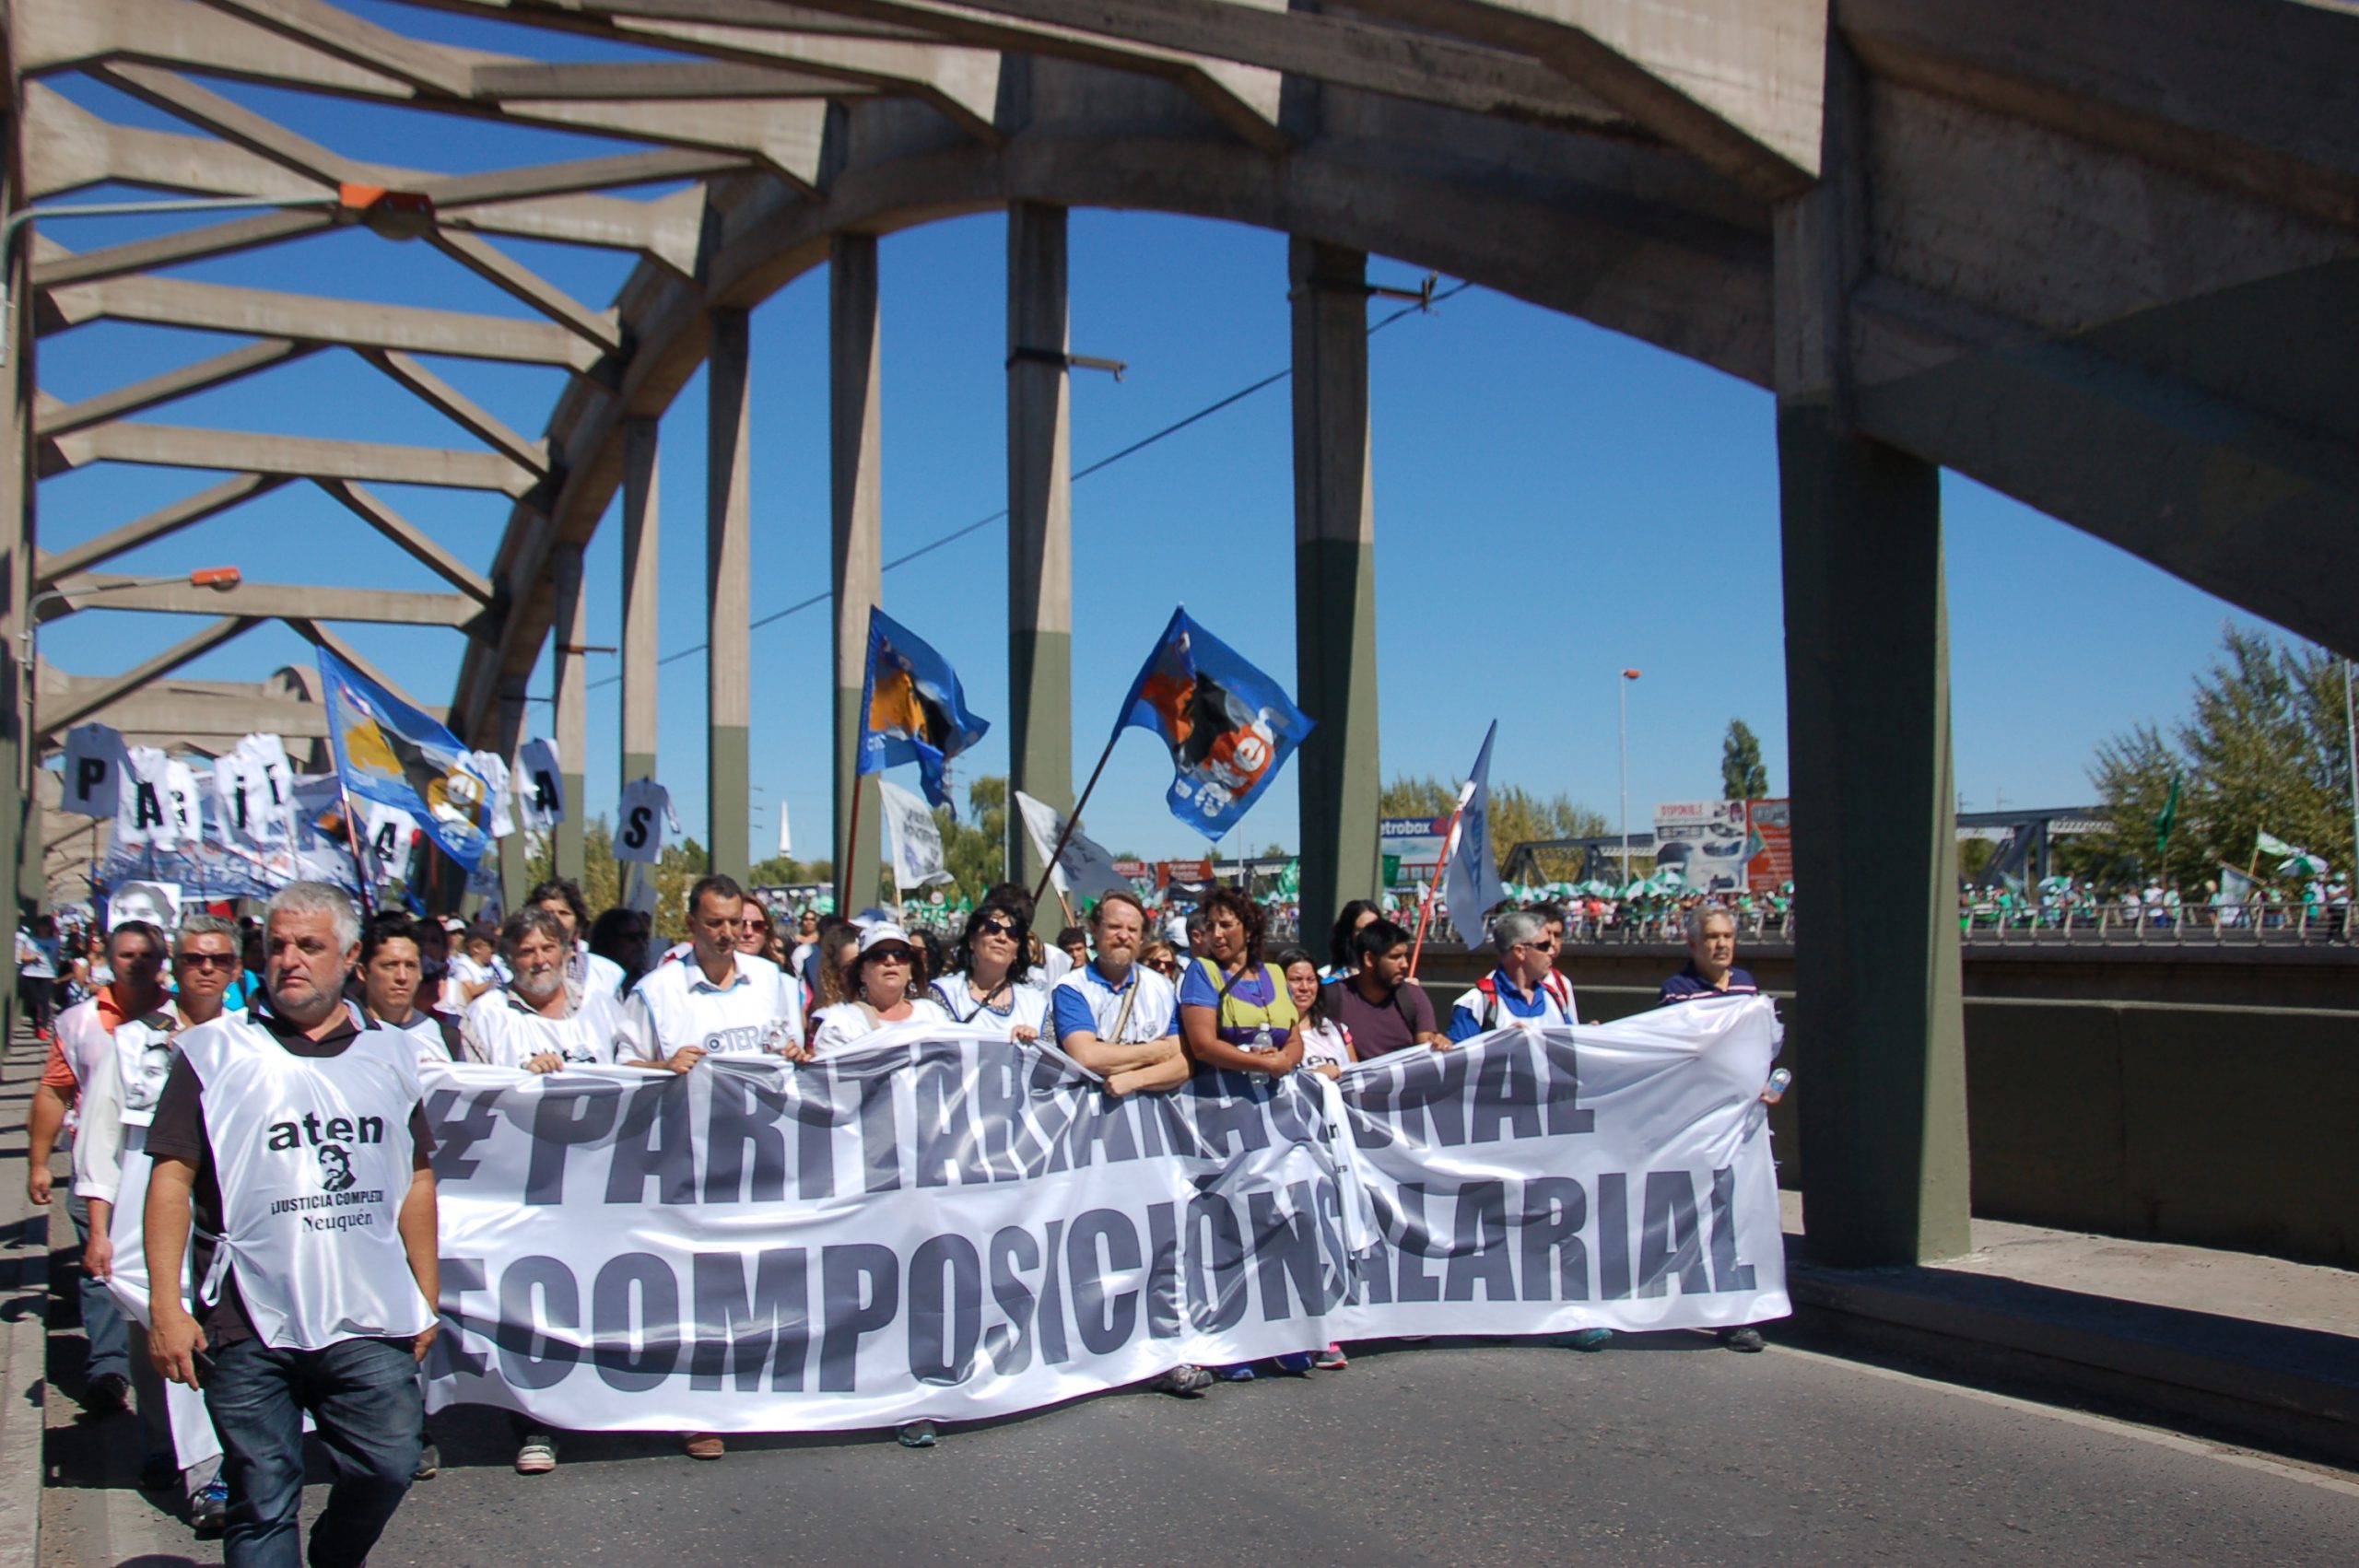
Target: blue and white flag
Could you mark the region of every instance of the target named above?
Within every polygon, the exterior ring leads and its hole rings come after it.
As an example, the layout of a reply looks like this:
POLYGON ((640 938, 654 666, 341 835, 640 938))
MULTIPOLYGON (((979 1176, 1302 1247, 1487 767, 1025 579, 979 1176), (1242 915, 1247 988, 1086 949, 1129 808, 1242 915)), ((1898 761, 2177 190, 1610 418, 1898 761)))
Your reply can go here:
POLYGON ((1456 832, 1448 851, 1445 893, 1450 920, 1468 948, 1480 947, 1487 939, 1485 918, 1506 896, 1498 875, 1487 811, 1487 772, 1496 724, 1495 720, 1486 733, 1468 780, 1461 792, 1456 832))
POLYGON ((357 797, 406 812, 447 855, 472 872, 490 847, 491 787, 476 769, 466 748, 442 724, 384 688, 323 646, 317 652, 336 766, 345 789, 357 797))
POLYGON ((1174 815, 1215 841, 1224 836, 1259 798, 1316 722, 1298 709, 1278 683, 1193 623, 1181 608, 1175 614, 1130 689, 1114 729, 1135 726, 1158 733, 1171 753, 1176 775, 1167 800, 1174 815))
POLYGON ((953 805, 943 778, 944 765, 980 739, 990 726, 965 709, 961 686, 955 671, 933 648, 872 606, 857 772, 863 776, 907 762, 917 762, 926 799, 934 806, 953 805))

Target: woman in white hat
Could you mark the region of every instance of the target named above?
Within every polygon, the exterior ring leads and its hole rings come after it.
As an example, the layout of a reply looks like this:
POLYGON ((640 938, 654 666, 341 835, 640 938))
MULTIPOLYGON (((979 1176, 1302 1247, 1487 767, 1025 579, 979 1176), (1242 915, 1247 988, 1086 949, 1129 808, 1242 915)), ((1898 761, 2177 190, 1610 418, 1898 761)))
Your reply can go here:
POLYGON ((850 1000, 821 1009, 816 1015, 811 1045, 814 1056, 830 1054, 882 1028, 920 1019, 945 1026, 954 1023, 948 1012, 925 993, 926 980, 919 950, 900 926, 880 921, 863 931, 856 953, 846 967, 850 1000))

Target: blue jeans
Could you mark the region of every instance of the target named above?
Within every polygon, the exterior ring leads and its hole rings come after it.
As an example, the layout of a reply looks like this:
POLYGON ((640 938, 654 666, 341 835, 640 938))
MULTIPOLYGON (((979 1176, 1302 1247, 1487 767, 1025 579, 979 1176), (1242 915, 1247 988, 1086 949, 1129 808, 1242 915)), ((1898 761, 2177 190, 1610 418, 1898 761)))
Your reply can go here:
POLYGON ((249 1338, 215 1352, 216 1369, 205 1389, 207 1408, 225 1451, 221 1474, 229 1492, 224 1550, 229 1568, 300 1568, 297 1532, 305 1468, 301 1417, 308 1410, 337 1471, 326 1505, 312 1527, 309 1551, 311 1568, 358 1568, 401 1503, 418 1462, 424 1413, 412 1349, 407 1341, 355 1339, 313 1351, 277 1349, 249 1338))
MULTIPOLYGON (((88 1343, 86 1382, 109 1375, 130 1377, 129 1325, 103 1281, 84 1272, 78 1274, 78 1303, 88 1343)), ((89 1235, 88 1199, 79 1195, 69 1196, 67 1208, 78 1245, 86 1251, 89 1235)))

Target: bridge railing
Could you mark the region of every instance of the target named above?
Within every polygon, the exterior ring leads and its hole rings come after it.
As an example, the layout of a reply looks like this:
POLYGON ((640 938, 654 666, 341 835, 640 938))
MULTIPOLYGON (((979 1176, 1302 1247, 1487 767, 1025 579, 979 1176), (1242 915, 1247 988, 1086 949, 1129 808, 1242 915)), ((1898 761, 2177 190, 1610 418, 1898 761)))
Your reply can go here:
MULTIPOLYGON (((1962 938, 1975 946, 2017 945, 2281 947, 2359 944, 2359 929, 2345 907, 2253 905, 2130 910, 2117 907, 2086 911, 2049 907, 2024 910, 1978 909, 1960 912, 1962 938)), ((1681 915, 1651 913, 1601 921, 1577 916, 1567 920, 1567 944, 1591 946, 1684 942, 1681 915)), ((1789 912, 1740 912, 1736 930, 1741 944, 1791 942, 1796 916, 1789 912)))

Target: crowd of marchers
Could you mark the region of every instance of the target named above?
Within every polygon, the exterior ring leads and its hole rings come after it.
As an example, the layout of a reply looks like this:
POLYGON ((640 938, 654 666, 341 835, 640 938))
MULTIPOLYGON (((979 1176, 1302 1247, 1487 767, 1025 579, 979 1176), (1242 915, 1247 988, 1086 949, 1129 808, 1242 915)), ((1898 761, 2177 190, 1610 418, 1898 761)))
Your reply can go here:
MULTIPOLYGON (((1134 895, 1111 893, 1051 943, 1035 935, 1033 898, 1015 883, 992 888, 950 941, 894 923, 802 914, 792 930, 728 876, 707 876, 687 895, 686 942, 656 947, 646 917, 620 907, 592 917, 574 882, 550 880, 502 920, 452 930, 394 912, 364 918, 341 890, 299 882, 274 897, 255 922, 188 912, 173 930, 130 919, 107 934, 77 1001, 37 1020, 52 1048, 29 1113, 30 1199, 52 1201, 52 1154, 72 1131, 71 1218, 84 1254, 78 1293, 89 1350, 81 1399, 94 1418, 136 1408, 144 1487, 178 1492, 197 1531, 222 1535, 230 1563, 296 1563, 307 1416, 339 1478, 311 1532, 307 1561, 323 1568, 362 1562, 408 1488, 440 1468, 417 1371, 436 1333, 439 1290, 431 1133, 421 1109, 421 1069, 459 1060, 546 1075, 593 1063, 688 1074, 707 1057, 764 1053, 795 1063, 842 1052, 876 1030, 921 1020, 1052 1045, 1117 1095, 1169 1093, 1205 1071, 1327 1073, 1397 1050, 1442 1050, 1502 1026, 1578 1024, 1580 1004, 1557 962, 1567 916, 1557 907, 1500 907, 1487 924, 1496 967, 1442 1005, 1411 977, 1414 935, 1366 900, 1345 906, 1321 954, 1268 942, 1262 906, 1223 886, 1162 928, 1134 895), (147 1280, 188 1282, 153 1293, 144 1341, 108 1287, 120 1235, 136 1235, 147 1280), (321 1203, 322 1189, 338 1194, 336 1225, 270 1223, 321 1203), (168 1381, 203 1397, 181 1397, 176 1445, 168 1381), (214 1444, 186 1442, 188 1422, 209 1422, 214 1444), (182 1467, 179 1455, 217 1446, 221 1457, 182 1467)), ((1756 989, 1734 960, 1739 921, 1731 909, 1699 904, 1684 919, 1691 961, 1661 986, 1663 1005, 1756 989)), ((1174 1367, 1148 1387, 1191 1398, 1220 1382, 1345 1369, 1346 1348, 1331 1344, 1256 1365, 1174 1367)), ((557 1468, 560 1433, 514 1414, 515 1469, 535 1475, 557 1468)), ((718 1433, 684 1433, 685 1453, 710 1461, 726 1451, 718 1433)), ((1594 1352, 1613 1337, 1600 1326, 1567 1334, 1569 1348, 1594 1352)), ((1762 1348, 1750 1328, 1722 1331, 1732 1350, 1762 1348)), ((908 1446, 932 1445, 933 1423, 900 1429, 908 1446)))

